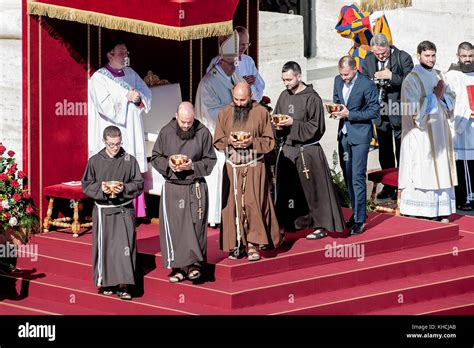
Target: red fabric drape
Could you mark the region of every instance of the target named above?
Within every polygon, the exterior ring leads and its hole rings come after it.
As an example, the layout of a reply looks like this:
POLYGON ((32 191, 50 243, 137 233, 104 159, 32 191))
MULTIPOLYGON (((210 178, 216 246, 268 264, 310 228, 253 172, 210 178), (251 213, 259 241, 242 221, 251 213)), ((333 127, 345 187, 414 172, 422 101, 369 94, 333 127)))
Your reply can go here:
MULTIPOLYGON (((32 2, 60 6, 72 9, 88 11, 113 16, 144 21, 159 24, 177 27, 181 27, 204 24, 223 22, 232 20, 238 1, 239 0, 133 0, 121 1, 113 0, 37 0, 28 2, 32 2)), ((70 20, 74 20, 73 15, 70 20)))

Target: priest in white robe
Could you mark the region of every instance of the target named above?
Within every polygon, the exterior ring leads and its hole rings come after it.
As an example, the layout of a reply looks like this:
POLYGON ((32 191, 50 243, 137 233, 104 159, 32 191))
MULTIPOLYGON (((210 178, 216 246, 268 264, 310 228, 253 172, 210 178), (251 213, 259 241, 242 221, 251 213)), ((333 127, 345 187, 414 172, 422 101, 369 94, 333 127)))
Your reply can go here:
MULTIPOLYGON (((238 56, 238 46, 239 38, 238 34, 235 30, 234 33, 228 38, 224 42, 220 47, 219 61, 201 80, 198 86, 195 101, 196 118, 208 128, 213 136, 214 135, 218 113, 225 107, 232 103, 232 91, 234 84, 244 81, 235 71, 235 60, 238 56)), ((214 227, 221 222, 222 199, 222 179, 223 169, 225 162, 225 153, 216 150, 217 162, 211 174, 205 178, 208 185, 209 195, 208 224, 212 227, 214 227)))
POLYGON ((452 64, 446 75, 449 87, 456 95, 454 110, 454 126, 453 139, 458 181, 458 185, 455 189, 456 193, 456 200, 457 208, 464 211, 471 211, 474 207, 474 48, 472 44, 468 42, 463 42, 458 47, 457 56, 459 60, 457 64, 452 64))
POLYGON ((420 64, 416 66, 403 82, 401 94, 402 110, 402 130, 401 153, 399 172, 399 188, 401 192, 400 213, 406 215, 434 219, 449 223, 448 216, 456 212, 454 187, 457 183, 452 136, 450 125, 453 118, 454 95, 447 89, 442 74, 434 68, 436 60, 436 46, 428 41, 423 41, 417 47, 417 56, 420 64))
POLYGON ((147 164, 142 116, 143 112, 149 113, 151 102, 151 91, 140 77, 129 65, 128 53, 126 45, 119 43, 113 47, 107 54, 109 62, 93 74, 88 82, 88 152, 90 157, 98 152, 104 147, 100 140, 104 129, 110 125, 115 125, 122 131, 123 148, 137 159, 142 173, 147 172, 147 164))
MULTIPOLYGON (((244 79, 251 87, 252 95, 252 99, 258 102, 262 99, 265 87, 265 83, 262 77, 258 71, 255 63, 252 57, 244 53, 250 46, 248 30, 244 27, 238 25, 235 29, 239 35, 239 56, 236 64, 236 73, 244 79)), ((207 69, 207 73, 216 65, 220 62, 220 54, 212 59, 207 69)))
MULTIPOLYGON (((108 126, 114 125, 120 129, 122 136, 122 146, 126 152, 134 156, 139 164, 141 174, 147 172, 147 162, 142 115, 149 112, 151 104, 151 91, 140 77, 129 65, 128 49, 123 42, 114 42, 106 49, 108 62, 105 66, 99 69, 89 78, 88 85, 88 159, 103 149, 102 136, 103 130, 108 126)), ((145 216, 145 202, 143 194, 134 201, 136 217, 145 216)))

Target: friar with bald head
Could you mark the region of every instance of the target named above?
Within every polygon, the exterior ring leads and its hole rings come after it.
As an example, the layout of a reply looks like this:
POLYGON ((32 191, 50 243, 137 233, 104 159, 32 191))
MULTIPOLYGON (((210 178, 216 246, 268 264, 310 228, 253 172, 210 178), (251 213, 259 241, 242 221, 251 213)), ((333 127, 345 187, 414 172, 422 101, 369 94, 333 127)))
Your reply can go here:
POLYGON ((160 241, 163 266, 172 269, 169 282, 179 282, 186 279, 193 280, 200 278, 202 267, 206 261, 208 190, 204 177, 210 174, 216 162, 216 155, 213 147, 212 136, 210 132, 199 120, 195 119, 193 105, 188 102, 184 102, 179 105, 175 118, 162 128, 153 149, 151 162, 153 167, 166 179, 162 189, 159 211, 160 225, 160 241), (179 159, 176 155, 182 155, 179 159))
POLYGON ((223 203, 221 231, 221 249, 229 253, 229 259, 237 259, 246 254, 249 261, 255 261, 260 259, 260 254, 258 248, 263 246, 270 248, 279 246, 282 240, 271 197, 264 159, 264 155, 272 151, 275 144, 270 118, 267 110, 251 99, 251 88, 246 82, 240 82, 233 88, 233 103, 219 112, 214 137, 214 144, 217 149, 226 154, 226 165, 223 176, 222 199, 223 203))

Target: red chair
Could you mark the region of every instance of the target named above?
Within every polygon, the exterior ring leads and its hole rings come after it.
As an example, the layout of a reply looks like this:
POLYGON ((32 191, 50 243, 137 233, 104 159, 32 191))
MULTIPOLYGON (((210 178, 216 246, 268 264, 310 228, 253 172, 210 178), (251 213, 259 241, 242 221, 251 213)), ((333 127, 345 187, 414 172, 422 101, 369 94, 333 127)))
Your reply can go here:
MULTIPOLYGON (((376 199, 376 195, 377 189, 379 183, 390 186, 398 188, 398 168, 390 168, 388 169, 372 172, 368 174, 368 180, 374 183, 372 191, 370 200, 375 203, 376 199)), ((398 189, 397 195, 397 199, 396 203, 391 202, 383 204, 375 204, 376 211, 391 213, 396 215, 400 215, 399 207, 400 205, 400 192, 398 189)))
POLYGON ((78 237, 81 228, 87 228, 92 227, 92 222, 86 222, 80 223, 79 218, 79 211, 82 210, 82 200, 88 197, 83 193, 80 185, 75 186, 63 184, 58 184, 45 187, 43 193, 49 200, 47 214, 43 222, 43 232, 49 232, 50 226, 64 227, 70 229, 73 234, 73 237, 78 237), (64 217, 53 219, 52 216, 55 198, 61 198, 70 200, 73 208, 73 217, 64 217))

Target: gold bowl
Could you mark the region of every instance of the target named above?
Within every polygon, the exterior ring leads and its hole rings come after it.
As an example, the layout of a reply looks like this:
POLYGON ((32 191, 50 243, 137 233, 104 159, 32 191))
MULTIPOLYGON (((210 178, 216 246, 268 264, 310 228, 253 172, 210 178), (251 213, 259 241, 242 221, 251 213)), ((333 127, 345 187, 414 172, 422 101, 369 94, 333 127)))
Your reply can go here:
POLYGON ((331 103, 325 103, 326 110, 331 114, 337 112, 339 112, 343 110, 343 105, 339 104, 331 103))
POLYGON ((231 136, 237 141, 244 141, 249 139, 251 135, 251 133, 250 132, 242 131, 233 131, 232 133, 231 131, 231 136))
POLYGON ((188 162, 188 156, 180 154, 177 154, 170 156, 171 162, 176 166, 180 166, 188 162))
POLYGON ((110 190, 112 191, 110 198, 116 198, 116 194, 113 192, 115 188, 121 185, 123 185, 123 182, 119 181, 107 181, 106 183, 105 181, 105 186, 110 190))
POLYGON ((279 126, 278 127, 279 123, 280 123, 287 120, 289 117, 289 116, 282 114, 275 114, 273 115, 272 116, 272 120, 275 125, 275 129, 281 130, 283 128, 279 126))

